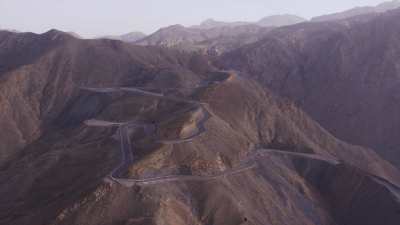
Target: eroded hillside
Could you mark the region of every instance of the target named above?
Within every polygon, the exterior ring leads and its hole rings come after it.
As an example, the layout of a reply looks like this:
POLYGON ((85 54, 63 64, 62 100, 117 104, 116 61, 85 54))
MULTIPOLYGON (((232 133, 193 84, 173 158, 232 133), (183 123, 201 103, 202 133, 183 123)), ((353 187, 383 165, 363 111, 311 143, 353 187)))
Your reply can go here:
POLYGON ((139 47, 108 40, 79 40, 60 32, 53 31, 43 35, 0 33, 0 56, 10 61, 2 61, 1 86, 2 101, 10 105, 1 109, 1 122, 9 127, 0 137, 2 161, 0 175, 0 223, 20 225, 65 224, 157 224, 161 225, 214 224, 222 225, 243 224, 311 224, 394 224, 398 224, 400 172, 370 149, 351 145, 336 139, 291 102, 276 96, 262 86, 233 71, 217 71, 203 56, 155 47, 139 47), (14 45, 21 46, 21 52, 30 51, 31 46, 38 46, 33 55, 27 55, 20 61, 7 46, 14 45), (27 46, 16 44, 22 40, 30 42, 27 46))
POLYGON ((400 10, 395 10, 382 14, 355 17, 347 20, 316 23, 305 23, 275 30, 266 36, 264 40, 225 54, 219 61, 223 68, 240 70, 245 75, 255 79, 270 89, 275 93, 288 98, 295 102, 313 118, 337 137, 354 144, 372 147, 385 158, 398 165, 400 161, 400 156, 398 150, 400 129, 399 122, 399 65, 398 56, 400 52, 398 36, 400 29, 400 10))

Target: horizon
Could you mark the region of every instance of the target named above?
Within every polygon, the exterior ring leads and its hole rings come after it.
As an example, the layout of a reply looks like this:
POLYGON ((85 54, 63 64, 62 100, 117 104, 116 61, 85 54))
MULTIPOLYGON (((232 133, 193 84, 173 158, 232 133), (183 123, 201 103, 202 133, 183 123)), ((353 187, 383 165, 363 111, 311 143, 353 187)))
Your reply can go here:
POLYGON ((61 0, 57 2, 46 0, 25 3, 21 0, 0 0, 0 6, 3 10, 0 25, 0 29, 15 30, 25 32, 43 33, 49 30, 54 29, 75 33, 85 38, 91 38, 112 35, 120 35, 132 32, 142 32, 149 35, 161 28, 176 24, 187 26, 197 25, 208 19, 227 22, 241 21, 246 22, 254 22, 268 16, 289 14, 299 16, 308 20, 314 17, 338 12, 361 6, 374 6, 387 1, 377 0, 358 1, 360 0, 328 2, 324 3, 316 0, 309 0, 295 3, 284 0, 278 3, 272 3, 272 1, 252 0, 245 2, 222 0, 215 2, 208 0, 201 2, 177 0, 172 0, 168 2, 157 2, 157 0, 151 0, 144 2, 133 2, 126 0, 122 0, 117 4, 103 0, 99 1, 90 0, 82 3, 76 0, 61 0), (303 7, 311 5, 314 7, 303 7), (154 5, 159 5, 155 9, 154 5))

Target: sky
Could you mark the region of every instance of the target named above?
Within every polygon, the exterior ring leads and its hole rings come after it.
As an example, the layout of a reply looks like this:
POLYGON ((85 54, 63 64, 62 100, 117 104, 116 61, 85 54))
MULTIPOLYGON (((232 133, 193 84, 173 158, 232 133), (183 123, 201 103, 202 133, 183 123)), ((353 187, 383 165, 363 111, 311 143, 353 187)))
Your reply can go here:
POLYGON ((133 31, 141 31, 148 34, 168 25, 181 24, 186 26, 198 24, 202 21, 209 18, 225 21, 256 21, 266 16, 278 14, 294 14, 308 19, 315 16, 342 11, 356 6, 377 5, 384 0, 278 0, 157 0, 0 0, 0 29, 11 29, 41 33, 51 29, 56 29, 75 32, 84 37, 93 37, 105 35, 114 35, 127 33, 133 31))

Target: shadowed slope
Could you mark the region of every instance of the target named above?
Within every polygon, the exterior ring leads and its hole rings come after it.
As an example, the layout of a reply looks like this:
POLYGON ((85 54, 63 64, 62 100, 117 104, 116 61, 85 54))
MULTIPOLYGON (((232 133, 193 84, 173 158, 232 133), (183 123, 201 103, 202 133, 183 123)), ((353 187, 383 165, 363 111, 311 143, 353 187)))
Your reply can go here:
POLYGON ((338 22, 308 23, 293 26, 272 31, 265 39, 255 44, 249 45, 235 51, 228 53, 219 60, 224 68, 231 68, 242 71, 247 75, 255 79, 276 93, 294 101, 314 119, 336 136, 351 143, 372 147, 385 158, 398 165, 400 161, 400 154, 397 150, 400 143, 398 136, 400 132, 399 119, 400 107, 397 103, 400 95, 399 88, 399 64, 400 44, 397 37, 400 31, 400 10, 394 10, 384 14, 359 17, 338 22))

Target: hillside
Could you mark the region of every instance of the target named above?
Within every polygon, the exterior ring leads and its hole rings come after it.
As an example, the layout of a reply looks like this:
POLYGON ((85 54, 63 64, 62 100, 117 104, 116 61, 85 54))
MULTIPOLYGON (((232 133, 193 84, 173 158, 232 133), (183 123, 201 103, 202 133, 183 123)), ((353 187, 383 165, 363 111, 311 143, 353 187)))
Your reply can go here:
POLYGON ((313 118, 336 136, 351 143, 370 147, 374 149, 385 158, 400 166, 400 155, 397 149, 400 143, 398 137, 400 130, 398 115, 400 111, 398 102, 399 96, 399 62, 397 57, 400 53, 400 44, 397 38, 400 28, 400 10, 394 10, 381 15, 373 15, 357 17, 348 20, 333 22, 307 23, 275 30, 268 34, 264 40, 241 48, 222 56, 219 61, 223 68, 238 70, 257 80, 278 94, 294 101, 313 118))
MULTIPOLYGON (((134 46, 110 40, 84 40, 76 39, 66 33, 53 30, 43 34, 0 32, 0 56, 1 88, 0 92, 1 112, 1 125, 6 131, 0 134, 1 155, 0 162, 12 155, 40 136, 45 128, 55 120, 62 112, 68 103, 77 93, 79 85, 92 84, 112 85, 121 84, 128 85, 132 82, 145 83, 150 77, 154 79, 163 79, 159 72, 162 68, 167 74, 169 70, 183 70, 182 74, 171 76, 177 79, 184 79, 191 80, 194 73, 186 69, 181 69, 184 64, 189 69, 196 60, 196 55, 192 58, 174 51, 169 51, 151 47, 147 48, 134 46)), ((197 57, 200 64, 192 66, 206 71, 208 66, 201 66, 201 59, 197 57)))
POLYGON ((43 34, 0 32, 0 104, 0 121, 3 131, 0 137, 1 149, 0 184, 0 224, 18 225, 69 224, 156 224, 160 225, 215 224, 223 225, 242 224, 309 225, 326 224, 382 224, 393 225, 398 224, 400 172, 370 149, 351 145, 336 139, 291 102, 278 97, 257 83, 233 71, 219 71, 203 56, 164 48, 134 46, 119 41, 105 40, 81 40, 54 30, 43 34))

